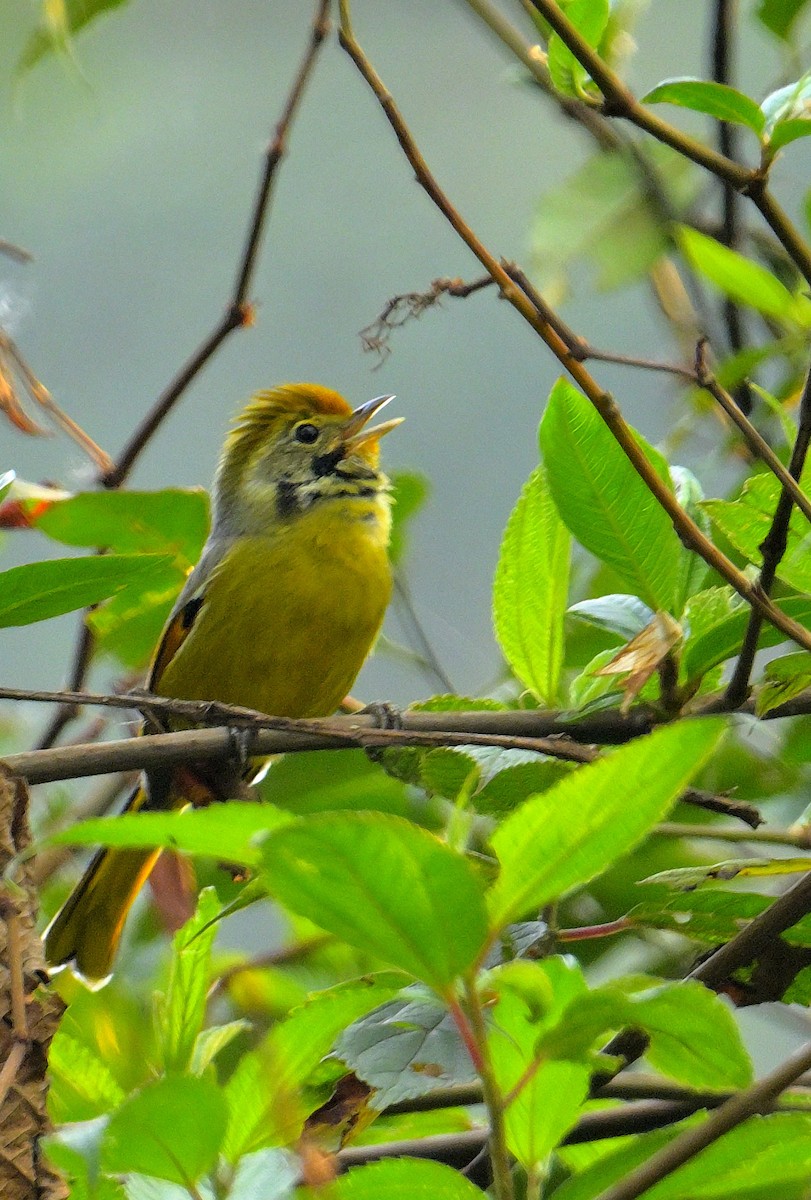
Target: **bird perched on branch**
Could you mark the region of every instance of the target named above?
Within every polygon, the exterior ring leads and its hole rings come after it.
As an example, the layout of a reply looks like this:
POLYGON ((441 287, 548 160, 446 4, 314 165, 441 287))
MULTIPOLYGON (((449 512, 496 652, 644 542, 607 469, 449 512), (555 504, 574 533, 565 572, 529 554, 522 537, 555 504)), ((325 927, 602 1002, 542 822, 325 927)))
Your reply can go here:
MULTIPOLYGON (((389 483, 378 467, 379 439, 401 422, 401 417, 370 426, 369 421, 393 396, 380 396, 352 410, 340 394, 314 384, 287 384, 256 395, 236 420, 227 437, 214 481, 212 529, 199 561, 178 598, 156 650, 148 681, 149 690, 165 698, 212 700, 253 708, 274 716, 315 717, 333 713, 349 691, 380 629, 392 585, 387 550, 390 527, 389 483)), ((100 851, 45 933, 46 959, 53 967, 70 963, 87 981, 103 981, 110 974, 126 915, 160 854, 153 850, 109 849, 100 851)), ((181 807, 189 801, 188 772, 174 771, 152 777, 134 792, 127 806, 128 811, 181 807)))

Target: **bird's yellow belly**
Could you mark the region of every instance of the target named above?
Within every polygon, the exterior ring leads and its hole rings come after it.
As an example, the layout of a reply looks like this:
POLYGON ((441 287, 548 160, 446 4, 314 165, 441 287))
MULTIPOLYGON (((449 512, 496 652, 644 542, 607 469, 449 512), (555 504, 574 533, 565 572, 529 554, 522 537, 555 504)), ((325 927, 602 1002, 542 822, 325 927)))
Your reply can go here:
POLYGON ((347 694, 378 632, 390 594, 390 572, 385 546, 387 530, 379 528, 372 511, 365 521, 340 516, 326 521, 322 512, 315 522, 304 516, 280 536, 244 538, 234 542, 207 587, 203 604, 185 641, 164 670, 154 690, 160 695, 188 699, 210 699, 254 708, 273 715, 296 717, 324 716, 334 711, 347 694))

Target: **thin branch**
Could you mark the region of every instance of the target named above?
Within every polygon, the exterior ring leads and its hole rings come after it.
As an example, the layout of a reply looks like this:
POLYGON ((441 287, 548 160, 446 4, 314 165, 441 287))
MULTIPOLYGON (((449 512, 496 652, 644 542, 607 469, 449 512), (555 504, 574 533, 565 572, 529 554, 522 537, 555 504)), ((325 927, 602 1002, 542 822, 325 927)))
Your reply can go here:
MULTIPOLYGON (((786 551, 789 526, 794 501, 792 493, 784 486, 780 495, 769 531, 761 545, 762 563, 758 580, 759 590, 769 596, 780 563, 786 551)), ((749 681, 758 645, 762 624, 762 614, 753 608, 750 616, 741 651, 724 696, 727 704, 735 709, 745 698, 749 689, 749 681)), ((805 381, 799 412, 798 429, 789 464, 789 474, 796 482, 800 480, 811 440, 811 367, 805 381)))
POLYGON ((253 310, 246 298, 251 285, 268 215, 276 170, 285 153, 288 134, 320 48, 329 30, 328 12, 330 0, 318 0, 307 49, 298 70, 273 137, 266 152, 265 163, 232 296, 220 321, 166 389, 125 447, 112 469, 99 480, 106 488, 117 488, 125 481, 138 457, 152 436, 197 374, 233 331, 252 324, 253 310))
POLYGON ((400 618, 407 620, 411 634, 421 653, 426 674, 430 679, 432 675, 442 688, 451 693, 455 691, 453 683, 445 671, 417 613, 407 581, 401 571, 394 571, 394 595, 401 608, 400 618))
POLYGON ((751 1117, 769 1111, 780 1094, 811 1066, 811 1041, 750 1088, 728 1100, 701 1124, 687 1130, 614 1185, 604 1190, 595 1200, 633 1200, 701 1152, 725 1134, 751 1117))
POLYGON ((490 1124, 488 1139, 490 1151, 490 1160, 494 1183, 493 1189, 496 1200, 513 1200, 514 1192, 507 1141, 505 1117, 505 1101, 498 1086, 490 1052, 484 1016, 475 980, 470 979, 465 988, 466 1010, 475 1040, 479 1061, 477 1068, 482 1086, 482 1093, 490 1124))
POLYGON ((575 358, 564 340, 511 277, 503 265, 484 245, 450 202, 431 173, 391 95, 357 42, 352 31, 347 0, 342 0, 340 41, 373 92, 389 121, 418 181, 455 231, 479 260, 498 285, 502 295, 542 338, 594 406, 647 488, 669 515, 680 538, 687 547, 697 553, 746 600, 787 636, 805 649, 811 649, 811 631, 787 616, 720 551, 683 509, 666 483, 649 461, 613 399, 575 358))
POLYGON ((654 832, 660 836, 675 838, 697 838, 757 844, 790 846, 807 850, 811 847, 811 830, 800 832, 767 829, 745 830, 709 824, 693 824, 666 822, 656 826, 654 832))
MULTIPOLYGON (((83 614, 76 638, 73 663, 66 688, 70 692, 80 692, 87 674, 93 651, 94 635, 83 614)), ((62 702, 40 737, 36 749, 43 750, 55 745, 62 732, 78 715, 79 707, 78 702, 67 700, 62 702)))
POLYGON ((708 368, 706 360, 707 341, 701 338, 696 349, 695 382, 711 395, 742 433, 754 455, 762 460, 779 481, 803 515, 811 522, 811 500, 801 489, 797 480, 783 464, 772 448, 744 413, 732 395, 724 389, 708 368))

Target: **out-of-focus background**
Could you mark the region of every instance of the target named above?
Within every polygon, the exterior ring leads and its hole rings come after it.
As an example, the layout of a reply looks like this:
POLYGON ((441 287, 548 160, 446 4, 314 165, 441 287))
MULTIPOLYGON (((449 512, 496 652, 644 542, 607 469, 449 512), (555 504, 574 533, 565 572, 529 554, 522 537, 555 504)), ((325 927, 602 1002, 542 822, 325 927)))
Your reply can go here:
MULTIPOLYGON (((55 399, 112 454, 219 316, 232 284, 265 147, 306 40, 312 4, 282 0, 135 0, 96 21, 75 42, 75 58, 48 57, 21 78, 14 67, 37 18, 37 6, 2 0, 0 54, 0 236, 20 244, 35 257, 25 268, 0 257, 0 316, 55 399)), ((140 460, 129 485, 144 488, 208 483, 228 418, 252 391, 289 378, 322 381, 344 391, 353 403, 390 390, 407 422, 384 446, 389 465, 422 471, 431 479, 432 499, 415 523, 408 574, 420 618, 456 690, 478 693, 498 676, 499 658, 490 629, 490 584, 504 522, 536 455, 535 425, 558 368, 541 343, 491 291, 445 304, 395 333, 387 359, 363 353, 358 333, 395 293, 424 289, 437 276, 475 277, 481 270, 417 185, 376 102, 333 36, 325 48, 290 141, 253 293, 258 305, 256 328, 235 335, 200 376, 140 460)), ((400 105, 429 163, 460 210, 492 250, 533 269, 532 226, 543 197, 593 151, 593 143, 535 90, 461 0, 456 2, 355 0, 356 32, 400 105)), ((674 351, 645 284, 618 293, 594 294, 591 266, 576 267, 564 316, 596 344, 635 354, 670 357, 674 351)), ((707 73, 709 7, 699 0, 640 5, 631 81, 641 91, 665 76, 707 73)), ((5 683, 57 687, 64 677, 75 617, 0 633, 5 683)), ((53 480, 72 490, 89 485, 93 472, 66 439, 29 440, 0 426, 0 466, 31 480, 53 480)), ((655 443, 684 415, 665 378, 604 367, 598 373, 635 424, 655 443)), ((743 4, 741 86, 757 97, 780 81, 777 47, 743 4)), ((363 673, 361 694, 407 702, 439 686, 389 657, 378 656, 363 673)), ((65 552, 38 534, 6 540, 4 564, 65 552)), ((806 190, 801 146, 778 169, 781 190, 796 207, 806 190)), ((693 464, 713 490, 717 448, 711 425, 690 446, 693 464)))

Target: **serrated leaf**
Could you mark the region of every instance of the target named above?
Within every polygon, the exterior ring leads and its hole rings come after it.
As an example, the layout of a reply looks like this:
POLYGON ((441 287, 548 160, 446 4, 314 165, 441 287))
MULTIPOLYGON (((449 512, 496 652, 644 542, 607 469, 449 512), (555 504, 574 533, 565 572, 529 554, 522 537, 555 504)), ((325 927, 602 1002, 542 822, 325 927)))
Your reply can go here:
POLYGON ((671 610, 674 605, 682 548, 668 516, 648 490, 589 401, 565 380, 559 380, 553 389, 541 423, 540 441, 552 493, 562 518, 578 541, 600 560, 613 569, 629 588, 653 609, 671 610))
MULTIPOLYGON (((713 521, 741 554, 758 567, 762 561, 761 545, 770 527, 781 490, 779 482, 771 474, 763 473, 751 477, 746 481, 739 497, 733 501, 713 499, 705 501, 703 505, 713 521)), ((803 515, 794 510, 789 523, 786 551, 777 568, 778 576, 793 588, 811 594, 811 528, 803 515)), ((807 488, 807 475, 803 475, 802 486, 807 488)))
POLYGON ((483 894, 477 878, 467 861, 430 833, 397 817, 375 813, 319 814, 273 833, 263 846, 264 867, 271 892, 293 910, 360 949, 406 971, 442 992, 474 963, 488 938, 483 894))
MULTIPOLYGON (((720 615, 700 630, 696 637, 690 636, 686 642, 682 660, 683 669, 689 681, 704 675, 711 669, 738 654, 749 620, 750 607, 745 604, 736 604, 726 615, 720 615)), ((779 608, 787 615, 805 625, 811 625, 811 600, 804 597, 790 597, 779 601, 779 608)), ((759 648, 777 645, 785 641, 785 635, 774 627, 765 623, 757 643, 759 648)))
POLYGON ((662 817, 717 746, 724 724, 715 720, 695 720, 659 730, 617 750, 596 763, 581 767, 541 796, 529 800, 503 822, 490 841, 500 863, 500 875, 490 891, 489 903, 493 927, 499 928, 596 877, 617 858, 631 850, 662 817))
POLYGON ((291 1200, 297 1182, 300 1177, 300 1162, 293 1153, 275 1148, 266 1148, 241 1157, 237 1165, 228 1192, 227 1200, 281 1200, 291 1200))
POLYGON ((136 1172, 192 1187, 215 1164, 225 1132, 227 1114, 225 1100, 221 1090, 212 1080, 186 1077, 168 1077, 147 1085, 124 1103, 113 1115, 105 1132, 101 1152, 102 1168, 112 1174, 136 1172))
POLYGON ((714 239, 687 226, 681 226, 678 235, 679 243, 687 259, 693 267, 735 302, 749 306, 766 316, 790 326, 805 328, 811 323, 811 305, 804 297, 796 297, 768 270, 714 239))
POLYGON ((756 102, 736 89, 724 84, 705 81, 690 77, 682 77, 664 80, 640 99, 643 104, 669 103, 709 115, 720 121, 733 122, 747 126, 758 135, 762 133, 765 123, 764 114, 756 102))
POLYGON ((161 1005, 158 1026, 164 1068, 167 1073, 184 1073, 188 1068, 203 1026, 208 991, 211 950, 216 932, 215 920, 221 908, 215 889, 208 887, 200 893, 195 914, 174 936, 169 981, 165 999, 161 1005))
POLYGON ((563 660, 563 622, 568 590, 571 538, 558 513, 552 498, 544 468, 539 466, 531 475, 508 521, 502 542, 493 585, 493 616, 496 635, 506 659, 518 679, 546 705, 556 703, 563 660))
POLYGON ((49 560, 16 567, 0 573, 0 627, 17 626, 44 620, 100 602, 128 588, 147 584, 155 572, 160 572, 170 560, 164 555, 110 555, 49 560))
POLYGON ((374 1108, 383 1109, 397 1102, 428 1094, 438 1088, 475 1082, 477 1077, 468 1053, 447 1010, 416 988, 408 988, 400 996, 361 1018, 345 1030, 336 1044, 335 1054, 365 1082, 376 1090, 372 1102, 374 1108))
POLYGON ((83 1122, 116 1107, 124 1098, 125 1093, 106 1064, 96 1052, 60 1027, 50 1047, 48 1064, 51 1078, 49 1102, 51 1114, 55 1122, 83 1122))

